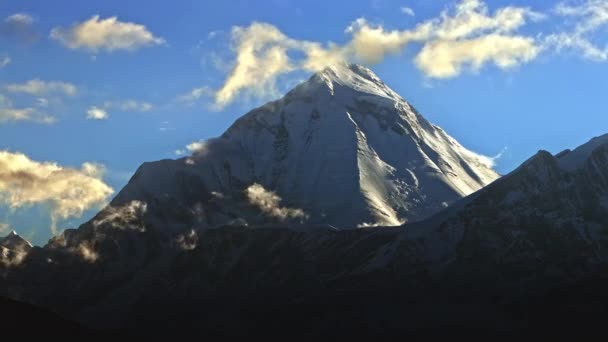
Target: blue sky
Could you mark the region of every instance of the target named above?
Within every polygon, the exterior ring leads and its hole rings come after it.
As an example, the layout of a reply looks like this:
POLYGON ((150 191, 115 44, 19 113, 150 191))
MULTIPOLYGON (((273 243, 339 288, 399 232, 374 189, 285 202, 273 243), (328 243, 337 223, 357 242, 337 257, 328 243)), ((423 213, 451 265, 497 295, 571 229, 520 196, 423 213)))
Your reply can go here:
MULTIPOLYGON (((371 0, 343 2, 278 0, 270 1, 190 1, 168 2, 132 1, 0 0, 0 151, 6 151, 4 165, 0 159, 0 229, 9 227, 41 244, 50 237, 51 216, 59 229, 74 227, 90 217, 108 197, 105 184, 118 192, 141 162, 176 157, 176 151, 186 152, 188 143, 220 135, 234 120, 253 107, 274 98, 316 70, 320 61, 338 58, 366 64, 432 122, 440 126, 467 147, 490 157, 504 151, 496 163, 497 170, 505 174, 542 148, 554 153, 582 144, 594 136, 608 133, 605 92, 608 87, 608 51, 604 49, 608 24, 608 0, 562 2, 511 0, 481 1, 371 0), (29 158, 28 171, 41 178, 52 168, 49 163, 75 172, 67 173, 68 181, 81 181, 90 192, 82 209, 7 181, 2 189, 2 168, 10 168, 18 152, 29 158), (247 43, 260 48, 253 64, 264 66, 264 70, 245 70, 256 78, 258 84, 243 83, 237 72, 245 61, 247 43), (315 59, 310 54, 315 47, 328 55, 315 59), (218 96, 222 89, 227 90, 220 102, 218 96), (281 55, 290 60, 281 66, 281 55), (81 166, 90 162, 94 169, 81 166)), ((67 196, 56 184, 45 181, 36 189, 51 188, 60 196, 67 196)))

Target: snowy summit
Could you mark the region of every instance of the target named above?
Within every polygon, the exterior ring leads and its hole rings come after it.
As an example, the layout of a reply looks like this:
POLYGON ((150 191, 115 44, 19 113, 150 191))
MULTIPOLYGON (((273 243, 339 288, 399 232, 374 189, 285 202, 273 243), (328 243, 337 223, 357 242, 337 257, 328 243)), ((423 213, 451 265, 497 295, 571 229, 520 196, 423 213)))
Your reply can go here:
POLYGON ((146 204, 145 222, 170 222, 178 226, 204 228, 235 222, 253 225, 285 221, 312 224, 329 224, 343 229, 374 225, 394 226, 428 217, 457 200, 478 190, 499 177, 484 158, 465 148, 443 130, 427 121, 412 106, 380 80, 372 71, 359 65, 343 64, 327 68, 296 87, 282 98, 253 110, 236 121, 221 137, 199 144, 199 148, 192 156, 176 160, 165 160, 142 165, 131 180, 99 218, 136 203, 146 204))

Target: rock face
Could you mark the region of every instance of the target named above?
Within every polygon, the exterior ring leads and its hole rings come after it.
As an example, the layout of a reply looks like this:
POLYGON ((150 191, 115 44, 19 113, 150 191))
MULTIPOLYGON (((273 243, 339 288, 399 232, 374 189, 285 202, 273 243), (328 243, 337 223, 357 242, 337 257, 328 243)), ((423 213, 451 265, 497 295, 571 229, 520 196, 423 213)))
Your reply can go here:
POLYGON ((337 65, 316 74, 280 99, 253 110, 235 122, 221 137, 203 143, 193 156, 177 160, 166 160, 142 165, 132 179, 111 204, 110 211, 136 202, 147 205, 146 223, 170 226, 174 229, 210 227, 237 221, 254 225, 284 222, 315 224, 328 224, 344 229, 365 225, 396 225, 424 218, 499 178, 485 159, 467 150, 440 128, 428 122, 408 103, 388 87, 370 70, 358 65, 337 65), (246 189, 256 183, 281 198, 280 206, 302 211, 303 215, 280 215, 280 211, 262 210, 246 196, 246 189))

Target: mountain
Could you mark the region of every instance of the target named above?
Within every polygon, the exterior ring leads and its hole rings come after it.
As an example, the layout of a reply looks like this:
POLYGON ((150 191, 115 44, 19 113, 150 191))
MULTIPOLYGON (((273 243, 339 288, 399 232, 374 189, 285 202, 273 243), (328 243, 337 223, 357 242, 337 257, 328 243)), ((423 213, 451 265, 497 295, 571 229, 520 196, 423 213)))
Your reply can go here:
POLYGON ((608 260, 608 134, 594 139, 572 151, 565 151, 554 156, 546 151, 540 151, 512 172, 471 196, 463 200, 452 209, 438 215, 429 221, 428 225, 449 233, 455 238, 454 245, 459 246, 452 252, 465 253, 468 257, 517 269, 522 277, 540 277, 546 274, 568 276, 573 280, 592 269, 605 265, 608 260))
MULTIPOLYGON (((204 144, 193 156, 175 161, 167 160, 143 165, 112 203, 90 221, 51 239, 46 246, 29 248, 16 262, 0 263, 0 295, 37 305, 98 329, 147 335, 170 331, 210 336, 247 337, 272 334, 303 337, 372 337, 453 335, 468 331, 508 337, 533 331, 543 337, 574 333, 577 337, 602 331, 608 300, 604 290, 608 284, 608 135, 592 139, 588 144, 554 155, 542 150, 510 173, 424 219, 416 220, 435 210, 420 208, 438 201, 426 196, 402 213, 412 221, 401 226, 372 229, 336 229, 332 224, 379 218, 379 202, 370 201, 370 182, 374 189, 393 189, 399 172, 405 164, 391 160, 394 173, 380 176, 370 170, 390 170, 387 156, 400 150, 384 148, 378 130, 392 139, 386 146, 411 143, 421 148, 407 155, 415 159, 424 153, 425 168, 411 168, 421 193, 443 196, 448 191, 426 192, 430 189, 463 189, 482 170, 494 173, 455 142, 436 156, 429 152, 431 144, 438 151, 444 133, 414 113, 398 115, 397 123, 411 133, 397 134, 390 123, 382 132, 383 109, 404 106, 405 101, 381 102, 367 116, 352 109, 335 116, 353 98, 393 94, 366 70, 357 66, 341 66, 320 72, 268 108, 286 108, 280 111, 257 109, 236 122, 223 136, 204 144), (334 170, 319 176, 319 183, 331 178, 324 208, 331 208, 331 203, 353 206, 338 213, 317 209, 285 188, 291 179, 296 190, 300 181, 290 178, 294 171, 314 190, 314 172, 296 171, 299 159, 312 149, 322 160, 327 155, 342 159, 327 158, 320 167, 334 170), (315 118, 332 127, 333 145, 297 147, 289 140, 310 126, 291 123, 305 116, 295 109, 302 106, 309 102, 304 114, 318 102, 331 104, 315 118), (338 170, 346 164, 348 140, 356 147, 353 160, 357 182, 338 170), (438 165, 457 170, 456 159, 468 157, 457 165, 472 167, 456 180, 438 165), (355 140, 346 139, 344 121, 349 121, 355 140), (272 132, 288 137, 289 143, 278 144, 272 132), (280 149, 289 163, 274 159, 280 149), (313 93, 306 101, 302 94, 313 93), (438 168, 429 169, 431 160, 438 168)), ((25 244, 13 234, 0 242, 2 248, 25 244)), ((313 140, 330 133, 319 127, 313 140)), ((382 197, 381 203, 398 203, 391 197, 382 197)))
POLYGON ((30 242, 26 240, 19 235, 13 230, 5 237, 0 239, 0 246, 12 250, 16 250, 20 249, 27 250, 31 249, 33 247, 30 242))
POLYGON ((18 235, 15 231, 11 231, 6 237, 0 239, 0 263, 7 265, 10 265, 15 263, 19 263, 25 256, 33 247, 29 242, 18 235))
POLYGON ((497 179, 498 175, 484 158, 466 149, 440 128, 428 122, 407 102, 384 84, 371 70, 358 65, 341 64, 317 73, 278 100, 251 111, 236 121, 221 137, 199 144, 199 148, 191 157, 142 164, 126 186, 97 220, 105 220, 116 212, 134 205, 146 205, 145 224, 162 224, 176 230, 217 226, 233 222, 254 225, 284 222, 332 225, 341 228, 353 228, 366 225, 396 225, 425 218, 497 179))
POLYGON ((578 162, 573 168, 563 152, 555 156, 542 150, 511 173, 426 220, 394 228, 335 230, 328 226, 310 226, 306 229, 292 229, 287 225, 256 229, 236 225, 171 234, 161 225, 139 225, 136 212, 148 210, 140 205, 116 213, 115 219, 103 222, 95 219, 76 230, 68 230, 41 248, 33 247, 21 262, 5 266, 0 285, 1 294, 47 308, 99 329, 117 329, 143 335, 169 331, 194 332, 206 336, 238 337, 296 333, 300 336, 428 336, 468 333, 506 337, 531 332, 546 336, 574 333, 578 336, 600 331, 608 302, 603 290, 608 285, 606 197, 608 186, 608 143, 594 141, 570 152, 578 162))

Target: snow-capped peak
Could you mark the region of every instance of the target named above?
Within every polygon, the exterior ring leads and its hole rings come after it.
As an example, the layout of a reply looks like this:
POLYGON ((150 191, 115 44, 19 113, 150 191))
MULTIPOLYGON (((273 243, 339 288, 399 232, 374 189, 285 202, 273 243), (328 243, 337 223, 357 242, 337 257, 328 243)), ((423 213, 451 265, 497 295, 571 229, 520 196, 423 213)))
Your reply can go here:
POLYGON ((33 247, 31 243, 20 236, 16 231, 12 230, 8 235, 0 239, 0 246, 10 249, 21 249, 25 248, 28 249, 33 247))
POLYGON ((214 226, 240 219, 250 225, 263 224, 288 218, 271 215, 286 207, 304 214, 297 223, 304 217, 308 225, 327 224, 341 228, 355 228, 359 226, 395 225, 424 218, 437 212, 456 200, 477 190, 499 177, 484 158, 466 149, 443 130, 424 119, 416 110, 369 69, 355 64, 337 64, 315 74, 281 98, 253 110, 236 121, 221 137, 203 143, 204 148, 190 157, 173 161, 167 160, 143 165, 112 203, 116 208, 103 212, 112 213, 134 201, 147 204, 147 211, 142 214, 150 224, 185 228, 214 226), (280 202, 280 208, 266 207, 262 210, 247 198, 246 190, 256 183, 278 201, 265 201, 266 205, 280 202))
POLYGON ((324 70, 316 74, 313 78, 318 78, 324 81, 333 89, 335 84, 344 87, 352 89, 358 92, 390 98, 401 99, 399 95, 393 91, 374 73, 369 69, 363 66, 355 64, 340 63, 325 68, 324 70))

